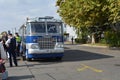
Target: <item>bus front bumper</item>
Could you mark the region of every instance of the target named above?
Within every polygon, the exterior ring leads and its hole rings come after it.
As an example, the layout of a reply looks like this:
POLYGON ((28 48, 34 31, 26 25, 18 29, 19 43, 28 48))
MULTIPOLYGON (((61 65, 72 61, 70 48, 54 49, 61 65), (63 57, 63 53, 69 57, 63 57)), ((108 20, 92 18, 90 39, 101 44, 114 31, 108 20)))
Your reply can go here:
POLYGON ((44 50, 36 49, 28 49, 28 53, 31 54, 43 54, 48 53, 46 54, 51 53, 64 53, 64 48, 58 48, 56 49, 42 49, 44 50))

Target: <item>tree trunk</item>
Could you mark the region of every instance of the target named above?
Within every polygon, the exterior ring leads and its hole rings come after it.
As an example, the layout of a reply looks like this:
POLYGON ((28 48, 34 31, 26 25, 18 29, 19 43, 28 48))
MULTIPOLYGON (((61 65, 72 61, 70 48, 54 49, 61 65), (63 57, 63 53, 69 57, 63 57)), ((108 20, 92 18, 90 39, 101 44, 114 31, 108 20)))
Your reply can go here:
POLYGON ((95 35, 96 34, 92 33, 92 42, 90 43, 95 44, 95 35))

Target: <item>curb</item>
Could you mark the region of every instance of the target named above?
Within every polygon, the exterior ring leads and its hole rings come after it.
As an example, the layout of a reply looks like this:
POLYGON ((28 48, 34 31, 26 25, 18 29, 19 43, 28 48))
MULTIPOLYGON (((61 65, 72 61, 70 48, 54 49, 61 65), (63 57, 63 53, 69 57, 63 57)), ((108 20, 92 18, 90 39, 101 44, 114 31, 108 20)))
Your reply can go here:
POLYGON ((107 46, 99 46, 95 45, 83 44, 78 45, 81 46, 85 46, 94 47, 105 48, 110 48, 107 46))

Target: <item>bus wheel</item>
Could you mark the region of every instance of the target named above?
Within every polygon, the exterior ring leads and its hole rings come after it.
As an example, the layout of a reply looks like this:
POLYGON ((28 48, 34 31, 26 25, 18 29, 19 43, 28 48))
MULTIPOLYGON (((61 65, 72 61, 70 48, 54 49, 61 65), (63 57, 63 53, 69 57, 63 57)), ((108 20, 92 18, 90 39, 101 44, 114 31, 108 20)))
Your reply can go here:
POLYGON ((63 57, 56 57, 56 61, 57 59, 58 61, 63 59, 61 58, 63 57))
POLYGON ((30 58, 26 58, 27 61, 31 61, 33 59, 30 58))
POLYGON ((26 57, 24 56, 22 56, 22 60, 25 61, 26 59, 26 57))

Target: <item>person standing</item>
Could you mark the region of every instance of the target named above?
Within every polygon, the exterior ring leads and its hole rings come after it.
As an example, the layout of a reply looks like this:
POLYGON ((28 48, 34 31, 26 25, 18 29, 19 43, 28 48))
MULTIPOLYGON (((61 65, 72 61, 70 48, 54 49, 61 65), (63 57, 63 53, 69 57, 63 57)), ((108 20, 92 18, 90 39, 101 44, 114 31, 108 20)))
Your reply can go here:
POLYGON ((16 40, 13 36, 12 34, 8 34, 8 39, 5 44, 6 44, 6 45, 8 49, 9 50, 7 50, 9 55, 9 59, 10 67, 12 67, 13 66, 12 61, 13 58, 13 61, 15 65, 15 66, 19 66, 18 65, 16 57, 16 51, 15 53, 16 49, 16 40))
POLYGON ((6 40, 7 42, 8 36, 7 32, 4 32, 2 36, 2 42, 3 40, 2 44, 3 43, 4 50, 5 49, 7 55, 7 48, 5 44, 6 40))
MULTIPOLYGON (((1 38, 0 41, 0 80, 4 79, 3 78, 2 74, 3 76, 3 72, 4 74, 6 70, 5 65, 4 65, 7 58, 6 52, 4 50, 3 44, 1 38)), ((7 76, 7 75, 6 74, 6 76, 7 76)))
POLYGON ((16 48, 17 56, 20 56, 20 50, 21 38, 18 33, 15 33, 15 36, 17 44, 16 48))
POLYGON ((73 37, 71 39, 73 45, 74 41, 74 38, 73 37))

